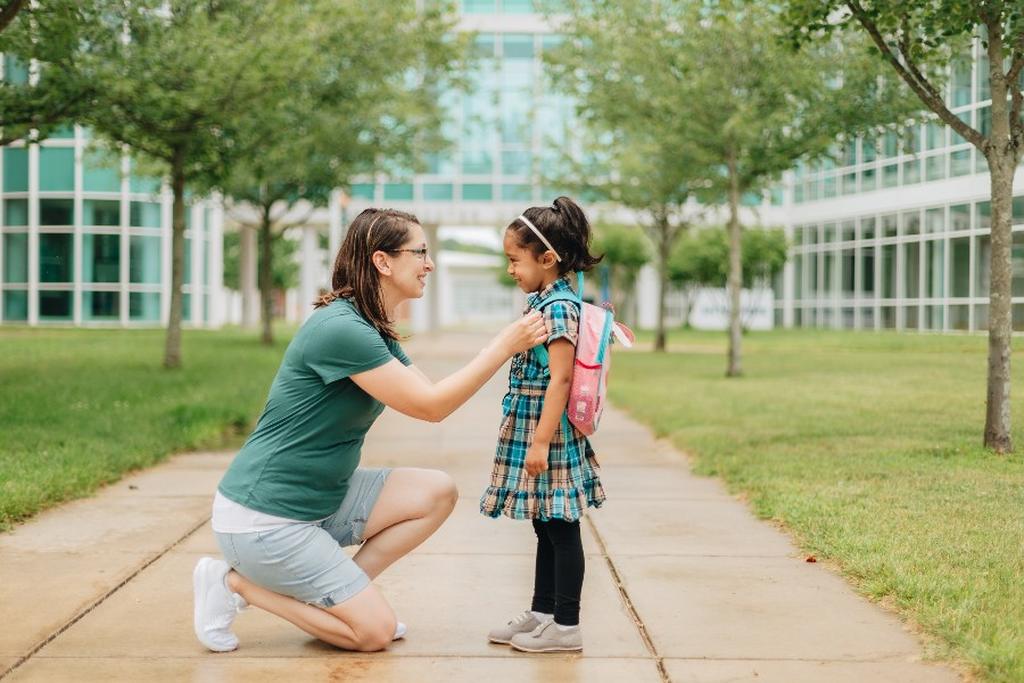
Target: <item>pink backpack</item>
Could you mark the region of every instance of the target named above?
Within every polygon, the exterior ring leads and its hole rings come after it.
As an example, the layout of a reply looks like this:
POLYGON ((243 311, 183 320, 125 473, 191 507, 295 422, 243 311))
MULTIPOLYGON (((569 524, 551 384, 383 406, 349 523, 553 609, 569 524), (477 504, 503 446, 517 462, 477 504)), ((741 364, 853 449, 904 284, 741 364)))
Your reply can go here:
MULTIPOLYGON (((569 421, 586 436, 590 436, 597 430, 604 407, 607 390, 607 378, 610 366, 610 342, 613 335, 626 348, 631 347, 634 340, 633 332, 624 325, 614 321, 613 312, 607 308, 584 302, 582 298, 584 285, 583 272, 577 272, 577 293, 567 292, 555 294, 543 302, 541 307, 560 300, 570 301, 580 308, 579 331, 575 352, 575 361, 569 399, 566 412, 569 421)), ((541 345, 532 349, 544 367, 549 367, 549 357, 545 347, 541 345)))

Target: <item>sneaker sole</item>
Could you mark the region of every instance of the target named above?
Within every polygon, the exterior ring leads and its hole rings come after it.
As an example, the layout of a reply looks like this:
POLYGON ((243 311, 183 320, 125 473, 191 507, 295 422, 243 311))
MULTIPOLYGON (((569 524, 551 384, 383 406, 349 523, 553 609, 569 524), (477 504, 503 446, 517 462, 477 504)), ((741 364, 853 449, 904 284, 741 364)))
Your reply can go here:
POLYGON ((488 639, 490 643, 506 645, 510 645, 512 641, 508 640, 503 640, 490 637, 488 639))
POLYGON ((201 558, 194 569, 193 576, 194 606, 194 632, 197 638, 204 647, 214 652, 229 652, 235 650, 239 646, 227 647, 218 645, 207 642, 202 635, 201 622, 201 612, 197 598, 200 594, 201 588, 201 581, 202 571, 209 562, 209 558, 201 558))
POLYGON ((568 652, 578 652, 583 650, 583 646, 559 647, 533 648, 529 648, 513 643, 509 643, 513 649, 523 652, 532 653, 545 653, 568 652))

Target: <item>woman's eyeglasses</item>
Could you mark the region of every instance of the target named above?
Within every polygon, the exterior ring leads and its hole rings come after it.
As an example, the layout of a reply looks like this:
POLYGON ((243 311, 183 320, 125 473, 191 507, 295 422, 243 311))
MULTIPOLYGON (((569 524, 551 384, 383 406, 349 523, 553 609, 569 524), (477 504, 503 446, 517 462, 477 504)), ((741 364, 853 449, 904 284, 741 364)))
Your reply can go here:
POLYGON ((420 258, 420 260, 425 260, 428 253, 428 249, 424 247, 424 248, 413 249, 409 248, 405 248, 388 250, 390 254, 391 253, 396 253, 405 252, 414 254, 420 258))

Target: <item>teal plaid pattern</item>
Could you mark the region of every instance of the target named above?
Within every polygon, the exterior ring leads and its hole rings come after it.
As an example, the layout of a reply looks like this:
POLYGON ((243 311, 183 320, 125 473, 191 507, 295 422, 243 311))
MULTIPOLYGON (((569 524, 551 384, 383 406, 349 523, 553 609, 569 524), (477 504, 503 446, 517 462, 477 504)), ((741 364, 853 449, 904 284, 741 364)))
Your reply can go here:
MULTIPOLYGON (((490 484, 481 498, 480 509, 485 516, 496 517, 503 514, 514 519, 558 519, 574 521, 582 517, 588 507, 599 507, 606 499, 597 473, 598 463, 588 439, 570 424, 564 412, 561 425, 553 437, 549 451, 549 469, 534 478, 525 472, 525 459, 543 408, 544 393, 550 380, 549 370, 531 351, 513 356, 509 379, 509 389, 502 402, 502 417, 490 484)), ((568 277, 562 277, 528 299, 524 314, 534 309, 542 310, 548 333, 548 343, 563 337, 575 345, 578 337, 579 309, 575 303, 563 300, 544 302, 557 293, 572 292, 568 277)))

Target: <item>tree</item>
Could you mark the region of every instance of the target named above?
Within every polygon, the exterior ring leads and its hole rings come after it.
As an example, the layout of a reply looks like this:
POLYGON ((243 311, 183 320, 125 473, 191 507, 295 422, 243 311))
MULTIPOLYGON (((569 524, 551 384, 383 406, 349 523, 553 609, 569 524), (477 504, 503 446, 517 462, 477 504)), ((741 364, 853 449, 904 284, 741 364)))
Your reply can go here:
MULTIPOLYGON (((275 248, 272 255, 271 274, 271 285, 273 290, 282 291, 294 288, 298 285, 299 266, 296 260, 296 253, 299 247, 299 242, 284 235, 276 236, 275 248)), ((235 291, 241 291, 241 235, 238 230, 224 233, 223 260, 223 274, 224 286, 235 291)), ((262 244, 257 248, 262 251, 262 244)))
POLYGON ((1024 15, 1020 3, 1000 0, 789 0, 781 4, 794 43, 810 48, 836 34, 855 33, 869 37, 877 54, 934 114, 980 151, 988 161, 992 208, 988 362, 986 414, 984 445, 1000 453, 1012 452, 1010 406, 1011 320, 1011 227, 1012 185, 1024 142, 1023 97, 1020 80, 1024 69, 1024 15), (987 79, 991 92, 990 116, 985 116, 979 129, 967 124, 951 111, 941 92, 950 62, 964 54, 974 39, 980 41, 987 59, 987 79))
POLYGON ((103 17, 114 0, 55 0, 44 2, 29 2, 25 0, 9 0, 0 6, 0 52, 4 56, 6 72, 0 80, 0 146, 28 138, 39 140, 47 137, 59 127, 71 123, 91 106, 100 84, 86 76, 81 69, 82 61, 92 48, 107 39, 112 30, 103 17))
POLYGON ((216 186, 235 159, 258 153, 259 139, 246 138, 245 118, 262 116, 287 98, 290 83, 303 64, 310 60, 323 28, 316 19, 315 3, 278 0, 140 0, 113 5, 106 19, 121 30, 95 50, 87 69, 94 82, 104 84, 94 106, 86 113, 86 122, 111 143, 129 145, 131 152, 154 162, 167 174, 173 193, 170 315, 167 328, 164 367, 180 367, 185 195, 186 184, 199 191, 216 186))
POLYGON ((696 189, 704 188, 713 169, 694 141, 694 131, 688 124, 689 102, 681 108, 672 91, 676 88, 674 56, 686 43, 679 27, 678 3, 623 3, 610 0, 569 0, 563 4, 567 18, 559 29, 568 39, 545 56, 556 84, 575 97, 578 114, 588 134, 579 144, 583 149, 574 163, 564 161, 559 173, 560 182, 646 214, 645 228, 654 246, 659 279, 658 315, 655 350, 665 350, 665 299, 668 287, 668 262, 672 247, 688 226, 684 208, 696 189))
POLYGON ((598 223, 595 227, 594 251, 604 255, 601 267, 609 267, 612 287, 612 302, 619 317, 627 321, 628 310, 639 273, 641 268, 650 261, 649 243, 641 231, 633 227, 618 224, 598 223))
MULTIPOLYGON (((670 279, 673 284, 688 289, 687 301, 692 303, 693 295, 696 289, 701 287, 726 288, 730 276, 731 262, 730 238, 726 229, 721 227, 705 227, 696 231, 679 242, 672 255, 670 262, 670 279)), ((769 282, 780 272, 786 263, 788 246, 784 231, 780 228, 751 230, 742 232, 742 282, 744 288, 752 288, 769 282)))
POLYGON ((278 236, 288 229, 306 222, 313 208, 326 205, 333 187, 348 186, 353 176, 389 168, 409 168, 417 165, 424 153, 439 149, 444 142, 440 135, 442 113, 437 101, 438 82, 449 74, 462 56, 464 41, 447 39, 453 28, 445 7, 418 10, 414 3, 396 3, 385 0, 372 0, 340 6, 328 2, 318 7, 318 21, 326 27, 318 37, 315 52, 292 77, 287 98, 259 116, 245 118, 241 124, 244 139, 260 140, 259 153, 245 156, 234 163, 222 186, 226 196, 255 210, 255 216, 233 215, 244 226, 258 231, 260 247, 259 277, 261 296, 262 340, 272 344, 272 302, 270 278, 273 248, 278 236))

